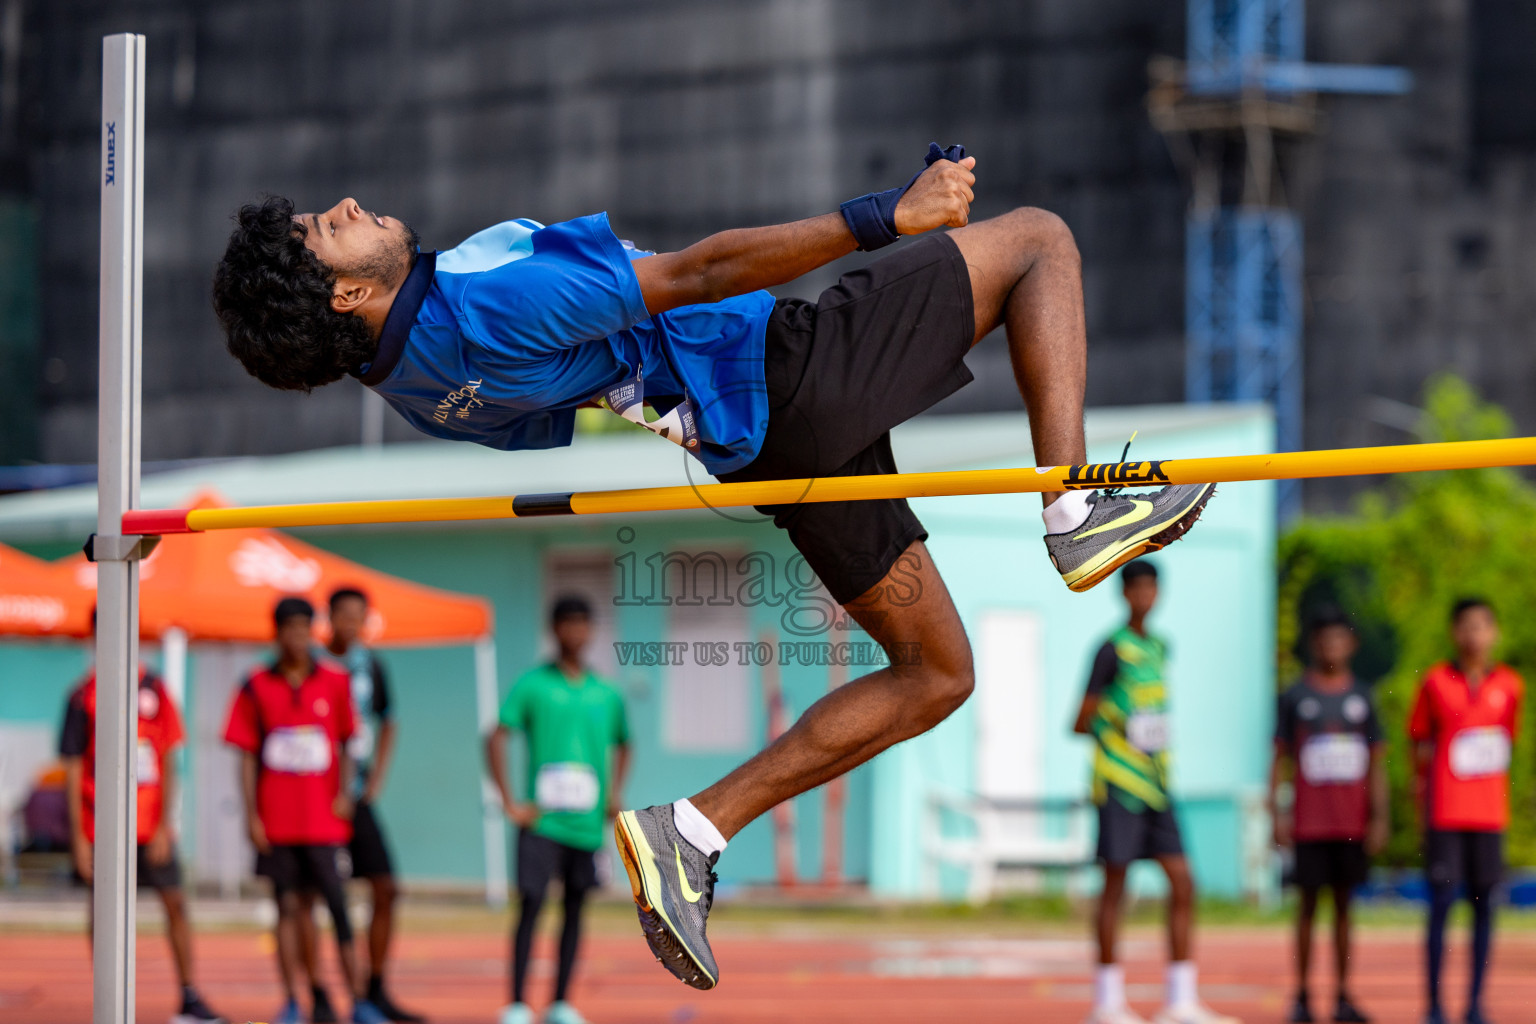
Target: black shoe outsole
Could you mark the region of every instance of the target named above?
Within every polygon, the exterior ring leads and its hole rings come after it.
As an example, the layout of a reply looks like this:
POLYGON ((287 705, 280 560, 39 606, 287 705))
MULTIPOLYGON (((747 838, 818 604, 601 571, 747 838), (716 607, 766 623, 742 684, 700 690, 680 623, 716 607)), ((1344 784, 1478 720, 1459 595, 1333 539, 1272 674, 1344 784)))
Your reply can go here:
POLYGON ((711 990, 718 982, 705 973, 679 939, 655 911, 645 893, 638 862, 640 855, 634 846, 621 819, 615 822, 615 838, 620 858, 632 887, 639 922, 648 945, 658 962, 674 976, 691 987, 701 990, 711 990))
POLYGON ((1201 516, 1205 507, 1218 491, 1213 486, 1210 491, 1191 509, 1166 529, 1148 540, 1148 550, 1158 550, 1182 538, 1195 524, 1201 516))
POLYGON ((678 940, 654 912, 643 909, 637 905, 637 917, 649 947, 660 963, 672 974, 690 987, 701 990, 709 990, 716 986, 716 982, 700 969, 678 940))

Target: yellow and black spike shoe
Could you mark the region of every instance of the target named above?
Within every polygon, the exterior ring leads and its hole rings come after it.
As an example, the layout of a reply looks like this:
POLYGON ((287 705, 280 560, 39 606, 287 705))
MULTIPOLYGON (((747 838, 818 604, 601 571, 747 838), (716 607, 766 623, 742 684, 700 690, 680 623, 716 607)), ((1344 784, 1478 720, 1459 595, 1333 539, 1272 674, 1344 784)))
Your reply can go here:
POLYGON ((629 877, 642 930, 651 949, 663 966, 686 984, 701 990, 712 989, 718 982, 718 969, 705 932, 717 877, 713 869, 719 853, 706 856, 678 833, 670 804, 620 813, 615 822, 615 837, 619 854, 629 877))
POLYGON ((1079 593, 1092 588, 1127 562, 1178 540, 1193 526, 1216 489, 1214 484, 1169 485, 1156 492, 1129 494, 1106 490, 1088 495, 1089 513, 1084 522, 1072 531, 1043 537, 1051 560, 1070 589, 1079 593))

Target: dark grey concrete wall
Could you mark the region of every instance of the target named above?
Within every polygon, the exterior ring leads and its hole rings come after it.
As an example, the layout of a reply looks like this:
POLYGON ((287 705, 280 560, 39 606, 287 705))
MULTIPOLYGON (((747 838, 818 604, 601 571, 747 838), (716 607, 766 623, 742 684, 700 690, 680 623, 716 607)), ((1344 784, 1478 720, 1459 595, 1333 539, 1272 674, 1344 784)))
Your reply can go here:
MULTIPOLYGON (((1183 52, 1182 0, 566 0, 145 0, 112 4, 34 0, 27 8, 26 118, 31 186, 41 221, 43 455, 54 460, 93 457, 98 37, 127 27, 149 33, 146 271, 146 457, 163 458, 281 451, 358 439, 360 388, 348 381, 307 396, 274 394, 253 383, 223 351, 205 296, 233 207, 267 189, 317 208, 350 193, 369 207, 406 217, 438 248, 507 215, 551 221, 606 208, 621 234, 651 248, 679 247, 715 229, 819 214, 849 196, 905 181, 929 138, 965 142, 980 159, 977 216, 1029 203, 1057 210, 1075 230, 1084 258, 1091 343, 1091 403, 1176 401, 1183 397, 1183 187, 1144 107, 1149 57, 1183 52)), ((1536 279, 1536 158, 1518 144, 1482 145, 1473 135, 1480 53, 1473 30, 1520 8, 1515 0, 1334 0, 1311 4, 1308 49, 1312 59, 1408 65, 1419 81, 1409 98, 1329 97, 1322 135, 1288 151, 1286 189, 1304 213, 1307 253, 1307 444, 1312 447, 1407 440, 1385 399, 1412 404, 1435 369, 1459 369, 1536 430, 1536 358, 1526 340, 1536 279)), ((979 380, 945 409, 1017 407, 1001 346, 993 339, 975 352, 979 380)), ((1348 493, 1348 484, 1312 487, 1308 501, 1327 505, 1348 493)), ((827 270, 782 291, 810 295, 832 278, 827 270)), ((390 439, 409 436, 391 413, 390 439)))
MULTIPOLYGON (((1487 34, 1522 33, 1528 56, 1536 22, 1521 18, 1520 0, 1416 0, 1394 3, 1355 1, 1313 5, 1308 51, 1318 60, 1395 64, 1411 68, 1417 83, 1411 95, 1400 98, 1330 98, 1324 130, 1310 146, 1293 180, 1295 201, 1306 211, 1307 341, 1307 447, 1392 443, 1413 439, 1393 402, 1416 404, 1427 378, 1440 369, 1461 373, 1510 410, 1525 433, 1536 431, 1536 347, 1532 329, 1536 307, 1536 150, 1526 145, 1485 145, 1474 136, 1477 113, 1515 98, 1536 83, 1536 63, 1524 58, 1514 80, 1485 73, 1498 54, 1488 52, 1487 34)), ((1308 497, 1313 506, 1337 503, 1357 485, 1343 481, 1313 484, 1308 497)))
MULTIPOLYGON (((1180 183, 1141 107, 1147 58, 1180 48, 1179 2, 847 0, 434 0, 165 0, 110 4, 50 0, 29 5, 28 124, 33 184, 43 217, 45 456, 83 461, 93 457, 98 37, 128 27, 149 34, 145 353, 145 455, 152 458, 271 452, 356 440, 360 388, 347 381, 307 397, 266 392, 224 354, 205 295, 233 207, 265 190, 289 194, 304 207, 328 206, 344 194, 412 221, 429 245, 446 247, 488 223, 514 215, 551 221, 606 208, 620 233, 652 248, 678 247, 716 229, 820 214, 851 195, 904 182, 931 139, 966 142, 980 159, 979 215, 1030 202, 1059 210, 1079 232, 1095 335, 1094 401, 1176 400, 1181 396, 1180 183)), ((1017 403, 1004 371, 967 397, 972 404, 1017 403)), ((784 291, 812 293, 832 279, 826 272, 784 291)), ((977 358, 1006 363, 998 343, 977 358)))

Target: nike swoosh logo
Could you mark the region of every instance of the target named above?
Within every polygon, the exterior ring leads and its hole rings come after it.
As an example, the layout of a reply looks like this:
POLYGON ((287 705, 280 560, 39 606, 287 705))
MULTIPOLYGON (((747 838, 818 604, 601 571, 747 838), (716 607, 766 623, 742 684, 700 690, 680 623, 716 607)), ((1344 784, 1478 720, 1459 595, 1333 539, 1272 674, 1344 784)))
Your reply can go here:
POLYGON ((1104 531, 1130 525, 1145 519, 1152 514, 1154 507, 1151 502, 1137 499, 1130 499, 1133 507, 1130 511, 1112 521, 1077 535, 1077 539, 1081 540, 1104 531))
POLYGON ((681 861, 680 848, 674 842, 674 849, 677 869, 684 898, 691 903, 696 903, 702 898, 702 893, 694 890, 690 884, 681 861))

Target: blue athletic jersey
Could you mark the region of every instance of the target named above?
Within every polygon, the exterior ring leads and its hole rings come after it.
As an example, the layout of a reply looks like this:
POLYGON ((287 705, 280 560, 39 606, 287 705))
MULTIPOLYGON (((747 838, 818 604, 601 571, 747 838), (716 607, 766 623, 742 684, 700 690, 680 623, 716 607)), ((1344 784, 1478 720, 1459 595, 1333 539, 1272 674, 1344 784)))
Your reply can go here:
POLYGON ((503 450, 551 448, 571 443, 577 407, 637 375, 643 380, 644 399, 661 412, 687 402, 697 420, 697 457, 713 475, 745 467, 759 453, 768 417, 763 361, 765 329, 775 299, 762 290, 716 303, 681 307, 653 317, 647 311, 630 261, 649 255, 616 238, 604 213, 547 226, 525 219, 506 221, 478 233, 450 251, 421 254, 388 313, 375 359, 357 374, 416 428, 438 437, 475 442, 503 450))

